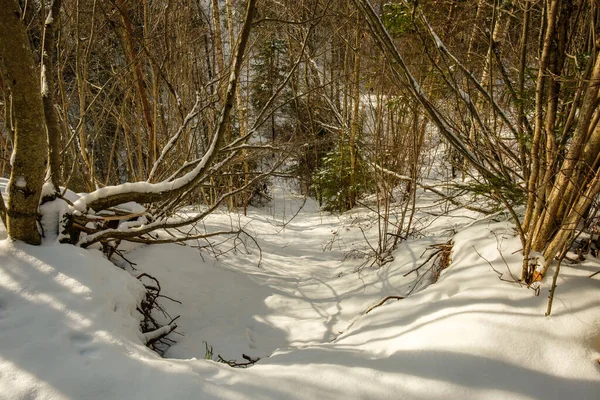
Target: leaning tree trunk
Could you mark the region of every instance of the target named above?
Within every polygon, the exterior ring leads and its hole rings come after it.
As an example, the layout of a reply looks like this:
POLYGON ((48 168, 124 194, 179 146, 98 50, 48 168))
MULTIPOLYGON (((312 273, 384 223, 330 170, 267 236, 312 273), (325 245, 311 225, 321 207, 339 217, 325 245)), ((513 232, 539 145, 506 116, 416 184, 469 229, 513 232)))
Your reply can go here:
POLYGON ((9 237, 32 244, 39 244, 41 239, 37 226, 37 213, 47 160, 47 146, 43 104, 41 95, 40 76, 36 72, 34 60, 24 25, 21 19, 20 9, 17 0, 0 0, 0 56, 2 60, 2 72, 5 84, 12 97, 12 109, 14 128, 14 141, 11 176, 8 187, 9 191, 7 214, 7 229, 9 237))

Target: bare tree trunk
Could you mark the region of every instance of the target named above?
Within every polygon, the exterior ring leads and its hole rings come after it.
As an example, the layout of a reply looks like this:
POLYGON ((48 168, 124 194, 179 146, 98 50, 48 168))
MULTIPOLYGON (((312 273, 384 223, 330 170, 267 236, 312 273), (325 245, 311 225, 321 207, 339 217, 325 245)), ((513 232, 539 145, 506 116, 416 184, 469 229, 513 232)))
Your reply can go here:
MULTIPOLYGON (((216 56, 218 70, 216 73, 217 76, 224 74, 225 67, 224 64, 224 56, 222 40, 221 24, 220 19, 219 4, 219 0, 212 0, 212 16, 214 28, 214 37, 213 39, 215 44, 216 56)), ((233 42, 232 45, 233 48, 233 42)))
MULTIPOLYGON (((551 47, 556 25, 558 10, 558 0, 552 0, 549 5, 548 22, 545 36, 536 85, 536 112, 535 129, 531 147, 531 170, 528 185, 528 196, 527 209, 523 224, 524 231, 528 232, 535 221, 536 215, 540 212, 535 209, 540 203, 542 194, 538 185, 541 165, 540 160, 540 142, 542 138, 543 120, 543 97, 545 84, 547 77, 547 68, 549 63, 551 47)), ((528 252, 526 248, 525 252, 528 252)))
POLYGON ((7 215, 7 229, 9 237, 31 244, 40 244, 41 238, 37 226, 38 208, 47 160, 47 147, 44 114, 39 76, 36 72, 35 64, 24 24, 21 20, 21 12, 16 0, 0 0, 0 53, 3 61, 2 70, 4 81, 11 93, 14 121, 15 140, 14 144, 12 170, 8 188, 9 192, 7 215))
POLYGON ((484 85, 490 83, 492 70, 493 61, 494 57, 493 58, 494 51, 501 47, 505 39, 510 26, 510 14, 512 14, 512 10, 506 10, 506 4, 497 6, 494 11, 495 19, 495 23, 489 45, 483 72, 482 73, 481 83, 484 85))
POLYGON ((581 183, 575 176, 579 166, 584 159, 584 151, 588 149, 588 154, 598 154, 598 146, 586 144, 598 141, 600 137, 600 130, 595 129, 590 138, 589 131, 593 115, 596 109, 598 90, 600 83, 600 57, 597 57, 595 65, 580 111, 578 123, 569 149, 552 190, 547 201, 548 206, 532 244, 533 249, 541 251, 549 241, 552 233, 556 228, 556 222, 558 217, 558 211, 565 198, 570 198, 572 193, 577 190, 581 183))
MULTIPOLYGON (((492 18, 492 34, 489 41, 485 62, 480 81, 483 86, 487 85, 490 95, 494 97, 494 87, 493 66, 494 54, 499 52, 504 41, 510 25, 510 17, 511 11, 504 9, 508 4, 494 4, 492 18)), ((472 147, 473 151, 477 151, 478 142, 476 122, 473 120, 469 133, 469 141, 472 147)), ((481 96, 476 95, 478 107, 484 115, 485 119, 489 120, 489 113, 481 96)), ((469 45, 469 51, 467 55, 467 60, 469 64, 473 56, 472 49, 475 37, 476 25, 473 30, 469 45)), ((476 19, 480 18, 482 13, 483 3, 484 2, 480 1, 478 7, 476 19)), ((466 176, 464 172, 468 171, 468 162, 466 159, 463 168, 463 182, 466 176)))
POLYGON ((477 21, 480 21, 483 13, 483 7, 486 0, 477 0, 475 20, 476 23, 473 26, 473 28, 469 37, 468 45, 467 58, 467 62, 470 63, 473 55, 473 48, 477 34, 477 21))
MULTIPOLYGON (((239 137, 246 137, 247 129, 246 113, 245 115, 241 90, 236 90, 236 102, 239 130, 239 137)), ((232 9, 231 0, 225 0, 228 25, 228 32, 231 50, 232 52, 235 45, 235 38, 233 26, 234 22, 232 9)), ((243 165, 244 171, 243 186, 247 185, 249 181, 249 164, 245 156, 246 151, 243 149, 244 167, 243 165)), ((241 201, 243 208, 244 214, 246 216, 249 199, 249 195, 244 191, 241 195, 241 201)))
POLYGON ((355 29, 354 58, 353 76, 354 82, 353 89, 353 100, 352 121, 349 138, 350 175, 349 208, 352 209, 355 205, 357 194, 356 186, 357 184, 357 155, 356 142, 360 126, 359 122, 360 108, 360 66, 361 62, 360 51, 360 45, 361 35, 359 27, 360 21, 360 13, 357 13, 356 21, 357 25, 355 29))
POLYGON ((532 5, 530 0, 526 0, 524 6, 523 25, 520 39, 521 43, 519 63, 518 98, 518 135, 521 162, 523 170, 524 180, 528 183, 530 172, 528 162, 527 163, 528 158, 525 134, 525 124, 527 123, 527 119, 524 106, 525 102, 525 80, 526 74, 527 52, 528 48, 527 43, 527 39, 529 35, 530 25, 530 17, 532 5))
MULTIPOLYGON (((132 70, 135 80, 136 90, 140 101, 143 114, 143 121, 148 133, 148 137, 153 141, 154 133, 153 118, 143 76, 142 66, 133 41, 133 32, 129 12, 126 8, 127 5, 125 0, 117 0, 119 1, 115 4, 121 16, 123 27, 122 33, 125 46, 125 52, 132 70)), ((145 176, 146 163, 144 161, 144 157, 142 132, 139 129, 137 133, 138 159, 139 172, 140 176, 145 176)))
POLYGON ((55 51, 55 31, 54 27, 58 24, 60 14, 61 0, 52 0, 50 7, 50 11, 45 20, 44 25, 42 67, 41 87, 43 104, 47 130, 49 149, 49 175, 55 191, 58 191, 61 178, 60 170, 61 164, 61 158, 60 154, 61 148, 61 133, 54 108, 54 75, 53 60, 55 51))
POLYGON ((94 0, 91 21, 91 30, 87 33, 88 41, 88 51, 84 51, 82 44, 84 41, 83 37, 86 36, 80 30, 82 22, 81 20, 82 16, 80 11, 79 0, 76 1, 76 38, 75 71, 79 104, 79 115, 80 123, 78 124, 79 152, 83 162, 84 169, 88 170, 83 175, 87 177, 86 182, 86 188, 90 191, 94 189, 94 169, 88 149, 87 136, 87 130, 85 121, 86 115, 87 99, 88 63, 90 43, 92 42, 95 36, 95 19, 96 3, 94 0))

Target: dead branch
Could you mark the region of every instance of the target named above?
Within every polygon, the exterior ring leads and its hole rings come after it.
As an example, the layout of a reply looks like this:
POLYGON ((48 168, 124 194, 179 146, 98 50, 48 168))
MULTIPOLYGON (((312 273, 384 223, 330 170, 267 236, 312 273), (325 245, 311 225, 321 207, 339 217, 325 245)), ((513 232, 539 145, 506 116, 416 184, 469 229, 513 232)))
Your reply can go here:
MULTIPOLYGON (((521 282, 517 280, 513 277, 512 280, 504 278, 504 274, 494 268, 492 263, 480 254, 474 246, 472 246, 476 254, 485 261, 486 261, 491 268, 498 276, 499 280, 506 282, 513 283, 517 284, 521 286, 527 286, 526 284, 521 282)), ((509 273, 510 273, 512 278, 512 274, 509 268, 509 273)))
POLYGON ((473 206, 472 205, 464 204, 458 201, 453 197, 446 195, 432 186, 419 184, 423 189, 428 190, 434 193, 453 204, 461 208, 464 208, 468 210, 481 213, 487 215, 493 214, 496 210, 492 210, 473 206))
POLYGON ((259 357, 253 358, 245 354, 242 354, 242 358, 248 361, 246 362, 239 362, 235 360, 228 360, 224 359, 221 355, 218 355, 218 357, 217 361, 228 365, 231 367, 236 368, 248 368, 248 367, 253 365, 258 362, 261 358, 259 357))
POLYGON ((175 321, 180 317, 171 318, 166 311, 156 300, 161 297, 169 299, 180 304, 182 303, 167 296, 161 295, 161 287, 158 279, 146 273, 142 273, 136 277, 141 281, 143 277, 153 282, 150 284, 143 283, 146 290, 146 295, 136 310, 141 313, 143 318, 140 324, 140 328, 144 336, 146 346, 161 355, 175 342, 167 337, 170 334, 177 328, 175 321), (152 314, 155 309, 160 311, 164 316, 171 321, 167 324, 163 325, 158 322, 152 314))
POLYGON ((431 250, 435 250, 425 261, 415 268, 403 275, 405 277, 418 270, 428 263, 433 259, 434 265, 439 259, 440 261, 439 267, 441 267, 440 271, 448 267, 451 261, 451 252, 454 244, 451 240, 447 242, 442 244, 435 244, 427 247, 425 251, 431 250))
POLYGON ((386 297, 378 303, 370 308, 364 313, 367 314, 377 307, 381 306, 387 302, 389 300, 394 299, 401 300, 405 298, 404 296, 396 296, 392 295, 386 297))
POLYGON ((169 324, 161 327, 153 331, 148 332, 144 333, 144 337, 146 340, 146 346, 151 347, 155 343, 159 341, 164 338, 172 332, 177 328, 177 324, 172 322, 169 324))

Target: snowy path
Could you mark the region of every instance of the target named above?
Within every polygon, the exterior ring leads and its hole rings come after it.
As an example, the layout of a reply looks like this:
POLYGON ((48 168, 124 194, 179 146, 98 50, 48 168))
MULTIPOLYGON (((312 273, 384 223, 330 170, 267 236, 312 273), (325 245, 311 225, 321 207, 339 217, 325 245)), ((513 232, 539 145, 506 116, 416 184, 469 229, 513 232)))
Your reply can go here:
MULTIPOLYGON (((297 347, 330 342, 345 330, 355 317, 387 295, 406 293, 413 281, 387 269, 364 269, 361 274, 354 272, 367 259, 347 257, 352 249, 364 249, 366 245, 357 221, 371 222, 359 213, 343 218, 320 212, 315 202, 287 194, 287 201, 278 203, 268 214, 261 210, 252 210, 248 217, 239 217, 246 230, 252 233, 261 248, 263 258, 258 269, 258 251, 250 240, 245 241, 252 250, 249 255, 242 252, 202 263, 196 250, 175 245, 147 247, 132 253, 129 258, 161 281, 164 293, 181 301, 183 306, 165 304, 172 315, 180 315, 180 331, 184 334, 165 356, 177 358, 204 358, 206 350, 205 340, 222 358, 243 361, 242 354, 258 357, 268 356, 278 348, 297 347)), ((404 261, 410 265, 414 264, 427 244, 433 243, 431 238, 412 243, 407 253, 412 256, 404 261)), ((213 229, 222 228, 223 217, 215 217, 213 229)))

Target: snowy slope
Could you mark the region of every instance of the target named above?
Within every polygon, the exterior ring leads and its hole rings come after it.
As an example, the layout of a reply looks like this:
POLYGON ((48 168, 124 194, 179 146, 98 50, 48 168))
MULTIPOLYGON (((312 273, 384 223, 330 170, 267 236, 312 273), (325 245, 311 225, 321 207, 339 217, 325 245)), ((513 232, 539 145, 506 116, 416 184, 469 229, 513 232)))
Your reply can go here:
POLYGON ((204 250, 173 245, 139 247, 126 255, 139 270, 160 278, 163 293, 182 302, 181 306, 164 298, 163 305, 172 316, 180 315, 177 342, 162 359, 144 347, 138 330, 139 316, 135 309, 144 291, 137 280, 105 260, 99 252, 54 244, 37 247, 0 241, 0 398, 7 399, 347 399, 597 399, 600 392, 600 314, 600 280, 586 277, 600 268, 594 260, 562 270, 552 317, 544 317, 548 283, 536 297, 534 291, 497 278, 511 279, 507 266, 519 271, 519 241, 506 220, 475 219, 475 214, 456 211, 445 217, 431 216, 431 208, 416 217, 428 237, 407 241, 396 251, 394 261, 380 269, 355 270, 366 260, 346 257, 365 247, 359 225, 373 238, 365 209, 339 217, 322 213, 310 202, 283 227, 280 219, 293 217, 303 201, 288 193, 283 201, 275 202, 272 209, 251 211, 248 217, 219 214, 206 221, 209 230, 241 225, 254 236, 262 251, 262 262, 258 268, 258 249, 252 240, 215 260, 204 250), (427 245, 445 242, 456 231, 452 265, 441 274, 438 282, 425 288, 417 273, 402 276, 417 265, 427 245), (256 365, 242 370, 204 359, 206 344, 225 359, 243 360, 242 354, 262 358, 256 365), (418 281, 420 286, 405 300, 392 300, 365 315, 365 311, 387 295, 406 295, 418 281))

